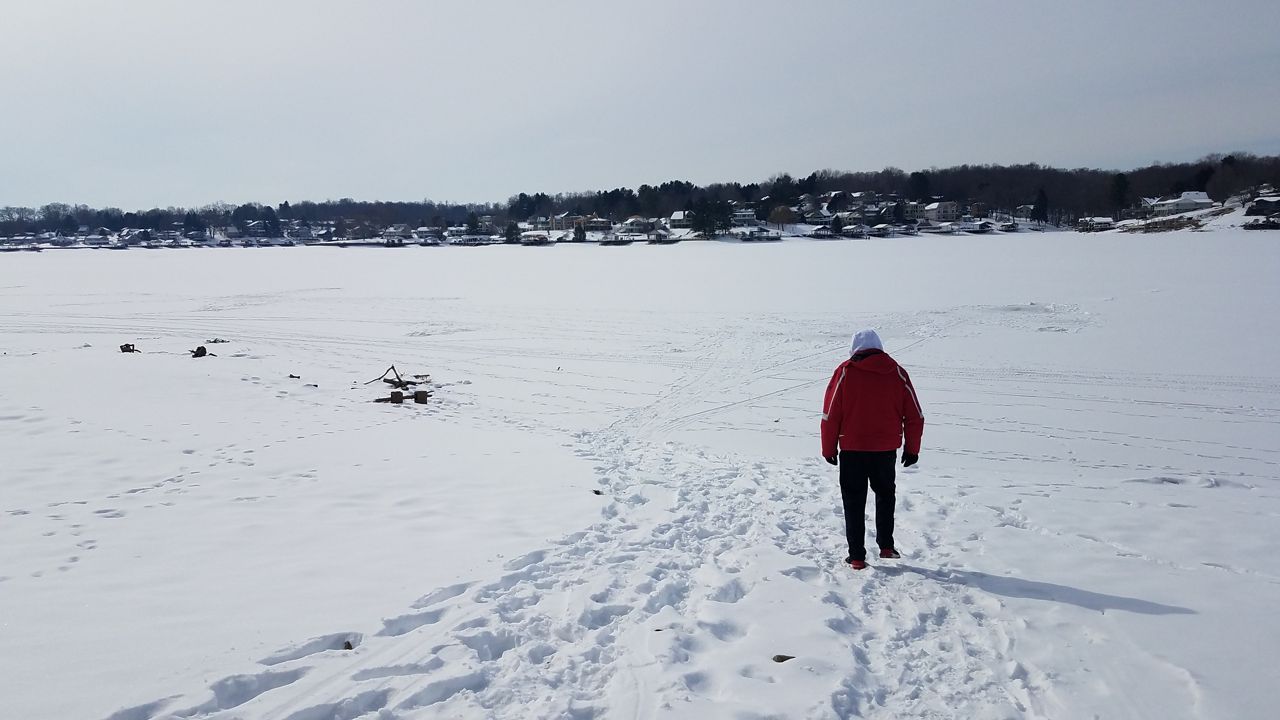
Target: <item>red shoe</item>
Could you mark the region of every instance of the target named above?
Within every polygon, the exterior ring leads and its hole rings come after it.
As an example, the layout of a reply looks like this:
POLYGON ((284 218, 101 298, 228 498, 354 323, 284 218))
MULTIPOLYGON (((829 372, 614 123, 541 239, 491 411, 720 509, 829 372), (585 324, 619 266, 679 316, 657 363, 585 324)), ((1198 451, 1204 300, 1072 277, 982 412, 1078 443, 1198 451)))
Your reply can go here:
POLYGON ((901 557, 900 553, 892 548, 880 548, 879 557, 885 559, 897 559, 901 557))
POLYGON ((849 562, 850 567, 855 570, 862 570, 868 567, 867 563, 863 560, 855 559, 851 559, 849 562))

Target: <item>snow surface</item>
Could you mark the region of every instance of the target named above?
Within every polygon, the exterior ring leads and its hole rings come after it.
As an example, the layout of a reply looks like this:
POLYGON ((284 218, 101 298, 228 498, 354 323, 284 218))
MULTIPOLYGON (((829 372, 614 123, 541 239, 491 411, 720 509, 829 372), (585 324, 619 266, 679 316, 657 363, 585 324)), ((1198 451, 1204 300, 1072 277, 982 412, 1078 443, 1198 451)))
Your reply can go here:
POLYGON ((1157 235, 1034 234, 741 244, 382 249, 309 248, 13 254, 0 260, 0 717, 24 718, 706 718, 1269 718, 1280 699, 1280 563, 1275 519, 1280 513, 1279 244, 1268 234, 1228 230, 1157 235), (854 329, 873 325, 913 376, 928 418, 920 466, 899 472, 898 540, 904 557, 856 574, 846 568, 835 470, 817 458, 820 396, 854 329), (429 406, 373 404, 385 387, 362 385, 392 364, 440 383, 429 406), (202 343, 218 356, 192 360, 185 351, 202 343))

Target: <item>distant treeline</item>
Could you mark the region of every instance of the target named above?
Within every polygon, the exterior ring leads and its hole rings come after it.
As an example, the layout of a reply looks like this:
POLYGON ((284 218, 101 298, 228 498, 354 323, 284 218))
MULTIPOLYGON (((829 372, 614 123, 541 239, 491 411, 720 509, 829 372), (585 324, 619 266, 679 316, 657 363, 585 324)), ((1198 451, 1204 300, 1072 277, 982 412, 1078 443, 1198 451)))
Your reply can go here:
POLYGON ((800 179, 784 173, 759 183, 721 183, 699 186, 683 181, 583 193, 520 193, 504 203, 369 202, 345 199, 316 202, 235 205, 217 203, 198 208, 169 208, 132 211, 55 203, 38 208, 0 207, 0 235, 40 232, 67 232, 83 227, 198 230, 210 227, 243 226, 258 219, 273 225, 283 221, 381 227, 396 224, 438 227, 463 224, 477 216, 491 216, 497 225, 564 213, 622 220, 629 216, 664 217, 676 211, 725 206, 729 202, 751 204, 762 221, 778 206, 796 207, 806 195, 813 197, 832 191, 871 191, 880 196, 910 201, 954 200, 964 204, 981 202, 993 210, 1011 211, 1021 205, 1047 206, 1048 219, 1063 222, 1086 216, 1116 214, 1145 197, 1175 195, 1185 191, 1204 191, 1218 201, 1266 183, 1280 186, 1280 156, 1212 155, 1192 163, 1158 164, 1125 172, 1084 168, 1062 169, 1036 165, 968 165, 911 172, 890 168, 874 172, 818 171, 800 179))

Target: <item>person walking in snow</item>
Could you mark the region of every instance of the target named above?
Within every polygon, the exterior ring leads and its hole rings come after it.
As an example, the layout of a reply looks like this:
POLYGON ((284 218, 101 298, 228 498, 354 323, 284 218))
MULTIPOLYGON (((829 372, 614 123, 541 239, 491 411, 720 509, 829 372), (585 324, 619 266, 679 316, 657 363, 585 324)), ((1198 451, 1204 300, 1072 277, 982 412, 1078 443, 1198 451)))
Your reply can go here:
POLYGON ((875 493, 876 540, 881 558, 900 558, 894 542, 895 474, 896 451, 901 445, 903 467, 910 467, 918 461, 924 422, 922 410, 909 376, 884 350, 875 330, 865 329, 854 334, 849 359, 837 367, 825 393, 821 427, 822 454, 828 463, 838 466, 849 554, 845 561, 855 569, 865 569, 865 509, 868 487, 875 493))

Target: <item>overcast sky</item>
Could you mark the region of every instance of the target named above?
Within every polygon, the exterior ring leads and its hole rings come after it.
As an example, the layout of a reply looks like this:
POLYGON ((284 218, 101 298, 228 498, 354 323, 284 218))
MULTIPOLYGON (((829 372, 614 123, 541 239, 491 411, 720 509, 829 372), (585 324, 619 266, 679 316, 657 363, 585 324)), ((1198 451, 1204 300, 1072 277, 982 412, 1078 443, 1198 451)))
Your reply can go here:
POLYGON ((816 169, 864 170, 1016 162, 1123 169, 1235 150, 1280 154, 1280 3, 1275 0, 1030 0, 796 1, 708 0, 346 0, 2 0, 0 50, 0 205, 38 205, 53 201, 127 208, 353 197, 374 200, 502 201, 514 193, 592 190, 684 179, 696 182, 763 180, 781 171, 803 176, 816 169))

